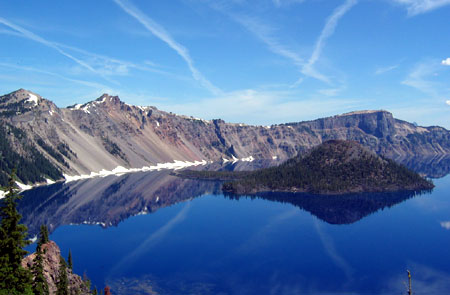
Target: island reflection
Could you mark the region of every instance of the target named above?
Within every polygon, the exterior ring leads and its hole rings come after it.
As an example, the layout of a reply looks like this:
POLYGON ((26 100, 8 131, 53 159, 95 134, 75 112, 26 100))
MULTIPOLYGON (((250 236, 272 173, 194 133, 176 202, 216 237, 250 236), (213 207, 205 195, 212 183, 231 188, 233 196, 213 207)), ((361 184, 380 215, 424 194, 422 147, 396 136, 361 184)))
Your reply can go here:
POLYGON ((228 198, 238 200, 242 198, 258 198, 276 202, 287 203, 309 212, 321 220, 330 224, 349 224, 354 223, 369 215, 386 208, 390 208, 406 200, 422 194, 430 193, 430 190, 422 191, 408 191, 394 192, 372 193, 344 194, 340 195, 322 195, 303 193, 292 193, 272 192, 260 193, 248 196, 242 196, 231 194, 224 194, 228 198))

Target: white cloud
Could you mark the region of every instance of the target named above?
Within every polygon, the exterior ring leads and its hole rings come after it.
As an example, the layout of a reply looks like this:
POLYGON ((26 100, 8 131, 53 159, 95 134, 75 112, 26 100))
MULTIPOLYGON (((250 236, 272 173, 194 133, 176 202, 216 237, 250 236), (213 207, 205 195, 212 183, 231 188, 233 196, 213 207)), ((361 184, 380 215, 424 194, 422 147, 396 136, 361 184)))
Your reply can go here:
POLYGON ((450 105, 450 100, 447 100, 446 103, 448 105, 450 105))
POLYGON ((450 66, 450 58, 445 58, 447 59, 442 60, 441 64, 446 66, 450 66))
POLYGON ((203 86, 211 92, 217 95, 223 92, 214 85, 202 75, 200 71, 194 66, 194 62, 190 55, 188 50, 182 45, 175 41, 167 31, 163 27, 147 16, 141 11, 136 7, 126 0, 114 0, 117 5, 121 8, 128 14, 134 18, 139 22, 150 32, 158 38, 164 42, 171 48, 185 61, 189 68, 192 74, 193 78, 199 82, 203 86))
POLYGON ((328 18, 323 29, 322 30, 320 35, 316 42, 313 52, 307 63, 303 66, 302 71, 303 74, 325 82, 330 84, 330 79, 315 69, 314 65, 319 59, 323 49, 326 43, 326 40, 332 36, 336 28, 339 21, 353 6, 357 4, 357 0, 346 0, 345 3, 335 9, 331 16, 328 18))
POLYGON ((391 0, 395 3, 401 4, 402 5, 406 7, 408 14, 408 15, 413 16, 431 11, 432 10, 445 6, 450 4, 450 0, 391 0))

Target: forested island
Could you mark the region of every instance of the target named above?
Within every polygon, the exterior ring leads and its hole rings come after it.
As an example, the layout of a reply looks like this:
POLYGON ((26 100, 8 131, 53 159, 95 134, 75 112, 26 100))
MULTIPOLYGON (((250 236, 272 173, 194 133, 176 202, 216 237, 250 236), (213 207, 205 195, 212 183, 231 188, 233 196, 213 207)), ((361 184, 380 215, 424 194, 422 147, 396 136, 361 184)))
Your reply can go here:
POLYGON ((417 190, 430 189, 434 187, 433 183, 418 174, 391 160, 377 155, 354 141, 330 140, 312 149, 304 155, 293 157, 279 166, 252 171, 242 171, 238 172, 226 171, 196 171, 188 170, 176 172, 176 175, 190 178, 222 180, 226 181, 222 187, 222 191, 237 194, 252 194, 269 191, 288 192, 307 192, 317 194, 340 194, 360 192, 389 192, 405 190, 417 190))

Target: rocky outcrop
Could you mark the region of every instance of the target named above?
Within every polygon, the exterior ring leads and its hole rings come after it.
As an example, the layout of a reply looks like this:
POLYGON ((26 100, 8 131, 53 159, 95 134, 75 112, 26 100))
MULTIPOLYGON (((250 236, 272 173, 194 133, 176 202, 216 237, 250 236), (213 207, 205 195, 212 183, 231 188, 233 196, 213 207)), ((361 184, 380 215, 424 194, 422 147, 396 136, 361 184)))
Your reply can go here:
MULTIPOLYGON (((115 96, 104 94, 96 100, 85 104, 62 108, 32 92, 23 89, 0 97, 0 123, 9 128, 16 128, 21 134, 8 133, 8 145, 25 158, 30 158, 29 146, 34 148, 62 173, 73 175, 88 174, 92 171, 97 172, 103 169, 111 170, 119 166, 130 168, 137 168, 154 165, 161 162, 210 160, 215 161, 238 158, 273 159, 285 160, 305 151, 327 140, 336 139, 357 141, 377 153, 388 157, 431 156, 450 154, 450 132, 442 127, 421 127, 393 118, 392 114, 386 111, 361 111, 310 121, 267 126, 251 126, 243 124, 226 123, 222 120, 209 121, 165 112, 153 107, 144 107, 128 105, 115 96)), ((46 174, 42 171, 43 175, 49 178, 57 178, 46 174)))
MULTIPOLYGON (((61 253, 59 248, 55 242, 51 241, 47 243, 42 245, 43 255, 43 260, 44 276, 47 281, 49 288, 49 294, 52 295, 56 294, 57 288, 56 286, 59 273, 60 265, 59 267, 61 253)), ((69 284, 69 291, 73 294, 86 295, 91 294, 85 284, 82 280, 81 277, 75 274, 69 269, 67 269, 68 278, 69 284)), ((35 259, 36 253, 34 253, 22 259, 22 266, 30 270, 33 265, 33 260, 35 259)))

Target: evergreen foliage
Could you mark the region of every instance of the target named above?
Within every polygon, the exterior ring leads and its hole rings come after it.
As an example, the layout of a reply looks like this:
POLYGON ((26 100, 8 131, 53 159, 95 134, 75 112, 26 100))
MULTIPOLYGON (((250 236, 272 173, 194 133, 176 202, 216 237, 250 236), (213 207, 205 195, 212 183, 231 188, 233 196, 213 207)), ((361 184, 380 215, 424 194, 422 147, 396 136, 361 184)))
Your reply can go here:
POLYGON ((1 204, 0 211, 1 222, 0 227, 0 295, 15 295, 32 294, 32 279, 30 271, 21 266, 21 261, 28 252, 22 249, 29 243, 26 239, 27 233, 27 227, 19 223, 21 216, 16 209, 17 205, 17 201, 20 197, 16 191, 15 184, 15 171, 13 171, 7 188, 8 192, 1 204))
POLYGON ((72 255, 70 248, 69 250, 68 257, 68 261, 67 261, 69 269, 73 270, 73 266, 72 255))
POLYGON ((222 189, 226 192, 241 194, 265 191, 308 192, 314 193, 337 194, 352 192, 372 192, 429 189, 433 188, 433 184, 428 180, 389 159, 381 157, 367 150, 357 143, 349 141, 332 140, 322 144, 303 156, 298 156, 290 159, 278 166, 254 171, 197 171, 187 170, 174 173, 182 177, 229 181, 224 183, 222 189))
POLYGON ((24 132, 18 128, 6 123, 0 122, 0 185, 4 186, 8 184, 8 174, 12 173, 13 168, 17 167, 17 176, 23 183, 45 181, 44 176, 50 177, 52 179, 58 179, 62 177, 62 172, 46 158, 32 145, 24 132), (26 155, 19 154, 16 147, 11 144, 13 138, 16 145, 20 145, 20 150, 24 151, 26 155))
POLYGON ((60 255, 59 273, 57 283, 56 285, 57 289, 56 295, 69 295, 69 284, 67 272, 67 264, 63 257, 61 256, 60 255))
POLYGON ((290 159, 279 166, 259 170, 245 174, 243 178, 223 184, 223 189, 230 192, 245 193, 261 191, 302 191, 316 193, 327 193, 366 192, 384 191, 428 189, 433 188, 433 184, 416 173, 393 161, 376 155, 365 149, 356 142, 331 140, 315 148, 303 157, 298 156, 290 159))
POLYGON ((32 287, 34 295, 48 295, 49 293, 49 289, 48 284, 44 276, 43 255, 44 253, 42 247, 38 244, 36 251, 36 254, 33 265, 31 270, 34 277, 34 279, 32 287))
POLYGON ((37 248, 41 248, 43 244, 45 244, 49 242, 49 234, 48 229, 46 225, 41 225, 40 230, 40 231, 37 244, 37 248))
POLYGON ((33 286, 33 293, 36 295, 49 295, 49 290, 48 283, 44 276, 43 256, 45 253, 41 246, 49 242, 49 236, 47 227, 45 225, 41 225, 36 250, 36 255, 34 260, 33 265, 31 270, 34 278, 32 288, 33 286))

